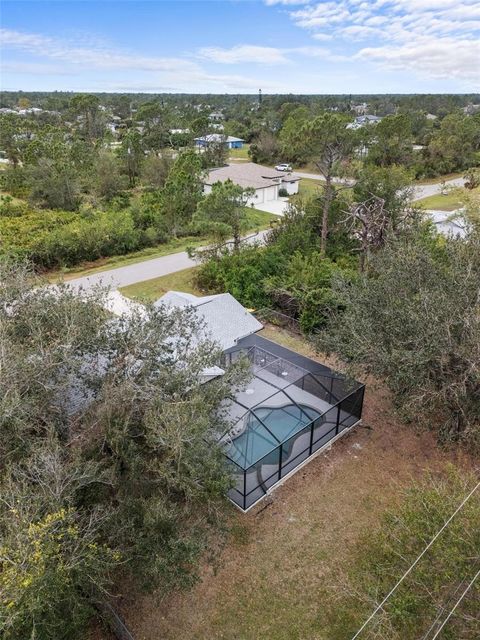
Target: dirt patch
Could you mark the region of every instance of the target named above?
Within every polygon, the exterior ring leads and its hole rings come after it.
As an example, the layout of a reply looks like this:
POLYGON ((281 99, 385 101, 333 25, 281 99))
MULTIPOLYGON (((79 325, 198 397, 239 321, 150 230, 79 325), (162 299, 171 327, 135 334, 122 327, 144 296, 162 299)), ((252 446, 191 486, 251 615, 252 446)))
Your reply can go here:
MULTIPOLYGON (((333 603, 329 597, 343 568, 347 566, 355 542, 361 533, 378 524, 381 513, 398 499, 403 488, 426 471, 440 469, 448 460, 463 466, 469 462, 461 453, 440 451, 430 433, 416 433, 395 418, 389 393, 370 379, 365 398, 363 423, 302 469, 248 514, 231 513, 233 532, 231 543, 223 550, 216 572, 209 565, 203 568, 201 581, 191 592, 177 594, 162 602, 155 594, 136 599, 134 606, 124 608, 123 613, 137 640, 183 640, 222 639, 255 640, 262 637, 271 640, 315 639, 323 640, 324 617, 333 603)), ((290 336, 286 341, 281 330, 269 328, 263 334, 310 356, 315 355, 302 339, 290 336)))

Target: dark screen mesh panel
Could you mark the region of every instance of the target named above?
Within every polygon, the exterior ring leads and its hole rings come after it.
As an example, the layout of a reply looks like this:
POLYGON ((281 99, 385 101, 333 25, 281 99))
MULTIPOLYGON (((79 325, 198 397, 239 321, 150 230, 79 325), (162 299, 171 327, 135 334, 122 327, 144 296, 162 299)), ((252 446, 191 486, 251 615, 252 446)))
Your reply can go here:
POLYGON ((340 412, 341 410, 340 421, 343 426, 351 426, 360 419, 362 410, 364 389, 362 387, 340 402, 340 412))
POLYGON ((263 489, 262 487, 259 487, 245 497, 245 509, 248 509, 250 507, 263 497, 266 493, 263 489))
POLYGON ((282 476, 286 475, 310 456, 310 447, 312 424, 311 424, 293 436, 282 445, 282 476))
POLYGON ((244 472, 238 465, 231 461, 227 457, 227 467, 234 484, 233 488, 242 493, 244 493, 244 472))
POLYGON ((235 489, 230 489, 227 493, 227 495, 230 499, 233 502, 242 509, 246 509, 244 496, 242 491, 241 493, 235 489))
POLYGON ((266 367, 271 364, 276 360, 278 360, 278 356, 276 356, 258 347, 253 350, 255 351, 249 353, 249 357, 252 362, 256 368, 262 368, 266 367))
POLYGON ((330 394, 328 388, 323 385, 318 379, 311 374, 308 374, 301 379, 294 382, 293 385, 314 396, 321 399, 325 402, 330 403, 330 394))
POLYGON ((319 431, 319 436, 317 440, 312 444, 312 454, 326 445, 336 436, 336 426, 328 428, 330 429, 322 435, 319 431))
POLYGON ((313 444, 327 435, 328 435, 330 439, 335 436, 335 432, 337 425, 338 407, 333 407, 314 422, 313 433, 313 444))
POLYGON ((279 460, 280 450, 277 446, 277 448, 259 460, 253 465, 247 469, 245 473, 246 481, 245 491, 247 495, 253 490, 262 485, 267 489, 271 487, 274 483, 278 481, 279 475, 279 460))

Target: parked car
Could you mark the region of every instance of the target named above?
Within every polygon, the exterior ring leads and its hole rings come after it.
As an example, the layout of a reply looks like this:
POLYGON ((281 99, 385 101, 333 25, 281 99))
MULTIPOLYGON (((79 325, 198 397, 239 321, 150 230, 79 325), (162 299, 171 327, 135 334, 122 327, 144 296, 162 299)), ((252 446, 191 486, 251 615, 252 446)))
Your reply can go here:
POLYGON ((292 168, 290 164, 284 163, 283 163, 276 165, 275 168, 278 171, 282 171, 287 172, 292 171, 292 168))

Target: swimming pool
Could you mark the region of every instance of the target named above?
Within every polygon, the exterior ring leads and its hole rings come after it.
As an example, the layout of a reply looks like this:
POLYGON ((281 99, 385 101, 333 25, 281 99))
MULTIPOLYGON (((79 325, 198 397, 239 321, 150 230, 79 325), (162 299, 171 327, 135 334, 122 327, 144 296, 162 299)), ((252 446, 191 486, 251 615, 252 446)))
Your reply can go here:
MULTIPOLYGON (((227 456, 241 467, 246 469, 285 442, 322 414, 309 406, 292 404, 281 407, 258 407, 250 412, 245 418, 245 427, 242 433, 231 441, 226 447, 227 456)), ((285 447, 284 456, 288 456, 288 447, 285 447)))

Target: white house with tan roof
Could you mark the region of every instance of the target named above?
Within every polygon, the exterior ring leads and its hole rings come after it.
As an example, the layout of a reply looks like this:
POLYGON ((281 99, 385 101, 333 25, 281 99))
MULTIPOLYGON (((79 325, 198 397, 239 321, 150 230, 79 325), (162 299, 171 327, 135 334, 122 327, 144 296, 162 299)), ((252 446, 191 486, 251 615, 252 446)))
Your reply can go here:
POLYGON ((253 196, 249 199, 248 204, 257 205, 261 203, 274 201, 279 199, 279 195, 280 189, 284 189, 289 196, 298 193, 299 182, 300 177, 292 173, 281 172, 274 169, 251 162, 245 163, 231 164, 224 167, 213 169, 209 171, 204 181, 204 194, 210 193, 213 184, 217 182, 225 182, 229 180, 245 189, 250 188, 254 190, 253 196))

